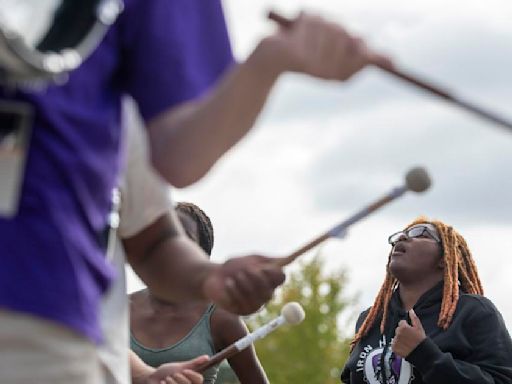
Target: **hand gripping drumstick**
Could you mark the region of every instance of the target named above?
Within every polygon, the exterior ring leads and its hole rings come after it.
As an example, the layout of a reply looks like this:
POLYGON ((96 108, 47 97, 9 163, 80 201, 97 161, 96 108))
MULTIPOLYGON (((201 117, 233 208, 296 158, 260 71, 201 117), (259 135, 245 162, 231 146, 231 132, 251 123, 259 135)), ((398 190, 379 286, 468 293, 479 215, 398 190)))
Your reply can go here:
MULTIPOLYGON (((481 107, 461 99, 441 88, 417 77, 391 66, 380 63, 372 63, 382 70, 411 84, 446 100, 464 109, 477 115, 481 118, 488 120, 512 131, 512 122, 501 117, 492 112, 488 111, 481 107)), ((282 16, 271 10, 268 14, 268 18, 274 21, 283 27, 290 27, 293 23, 293 21, 282 16)))
POLYGON ((224 359, 229 358, 243 350, 256 341, 263 338, 283 324, 289 324, 293 325, 301 323, 305 317, 305 312, 299 303, 291 302, 284 305, 281 310, 281 315, 273 320, 252 332, 211 357, 208 361, 195 370, 200 373, 218 364, 224 359))
POLYGON ((426 190, 430 187, 431 183, 430 177, 424 168, 420 167, 415 167, 408 171, 405 177, 405 185, 396 188, 378 200, 366 207, 349 218, 313 240, 309 242, 293 253, 286 257, 278 258, 275 259, 276 264, 280 266, 285 266, 291 263, 299 256, 313 248, 330 237, 342 237, 349 226, 359 221, 386 204, 401 196, 407 191, 422 192, 426 190))

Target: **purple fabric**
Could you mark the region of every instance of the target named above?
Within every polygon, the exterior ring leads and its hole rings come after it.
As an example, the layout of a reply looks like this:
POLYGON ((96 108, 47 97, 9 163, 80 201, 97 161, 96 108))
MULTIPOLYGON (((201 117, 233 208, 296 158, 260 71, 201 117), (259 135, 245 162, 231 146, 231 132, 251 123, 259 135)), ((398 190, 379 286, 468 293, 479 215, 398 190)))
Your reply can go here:
POLYGON ((44 317, 70 327, 95 341, 101 340, 97 317, 100 298, 114 277, 112 268, 107 264, 97 236, 106 225, 111 189, 115 185, 120 165, 120 101, 124 92, 132 95, 138 103, 145 119, 149 120, 170 106, 198 96, 207 89, 233 61, 220 2, 216 0, 125 0, 125 10, 98 48, 81 67, 71 74, 67 83, 38 92, 9 92, 0 88, 0 98, 24 100, 34 105, 36 115, 18 217, 0 220, 0 307, 44 317))

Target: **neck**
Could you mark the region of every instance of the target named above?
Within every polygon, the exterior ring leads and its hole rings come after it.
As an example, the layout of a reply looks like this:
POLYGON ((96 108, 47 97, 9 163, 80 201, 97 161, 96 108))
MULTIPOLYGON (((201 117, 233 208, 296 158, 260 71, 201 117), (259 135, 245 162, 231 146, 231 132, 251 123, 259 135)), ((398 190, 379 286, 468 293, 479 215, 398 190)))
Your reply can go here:
POLYGON ((205 306, 205 302, 197 301, 193 301, 175 302, 165 301, 155 296, 148 290, 146 292, 146 299, 153 311, 158 312, 169 312, 184 311, 188 311, 199 306, 201 308, 205 306))
POLYGON ((152 308, 157 309, 172 308, 179 304, 173 302, 167 301, 165 301, 155 296, 148 290, 146 290, 146 297, 148 301, 152 308))
POLYGON ((418 301, 421 296, 432 288, 442 280, 442 278, 430 281, 412 282, 407 283, 400 282, 399 288, 399 292, 400 296, 403 306, 404 310, 408 311, 413 308, 418 301))

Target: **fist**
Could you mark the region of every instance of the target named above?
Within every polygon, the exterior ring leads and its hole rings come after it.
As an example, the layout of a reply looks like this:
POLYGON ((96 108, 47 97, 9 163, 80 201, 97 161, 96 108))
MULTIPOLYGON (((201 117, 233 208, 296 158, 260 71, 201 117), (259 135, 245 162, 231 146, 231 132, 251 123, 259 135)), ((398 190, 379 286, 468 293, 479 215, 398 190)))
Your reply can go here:
POLYGON ((293 71, 308 74, 319 78, 333 80, 345 80, 369 64, 387 61, 387 59, 371 51, 363 40, 350 34, 343 28, 320 17, 304 13, 302 13, 288 27, 280 29, 278 33, 268 37, 262 42, 273 48, 268 50, 268 59, 282 71, 293 71))
POLYGON ((285 276, 281 267, 278 266, 272 258, 256 255, 241 257, 231 259, 213 270, 206 278, 203 284, 203 293, 206 298, 227 310, 240 315, 247 315, 256 311, 271 298, 275 289, 284 282, 285 276))
POLYGON ((425 332, 420 320, 415 313, 413 309, 410 309, 409 314, 411 320, 412 326, 408 324, 404 319, 400 321, 395 331, 395 336, 392 342, 392 351, 400 357, 405 358, 426 338, 425 332))

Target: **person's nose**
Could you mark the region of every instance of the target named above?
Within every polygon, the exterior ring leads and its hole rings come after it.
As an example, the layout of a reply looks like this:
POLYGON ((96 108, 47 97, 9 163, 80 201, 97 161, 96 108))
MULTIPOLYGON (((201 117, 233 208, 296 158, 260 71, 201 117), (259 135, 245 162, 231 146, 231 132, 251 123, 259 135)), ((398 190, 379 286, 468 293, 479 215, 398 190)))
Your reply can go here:
POLYGON ((398 238, 397 241, 397 242, 400 241, 405 241, 409 239, 409 238, 405 233, 401 233, 398 238))

